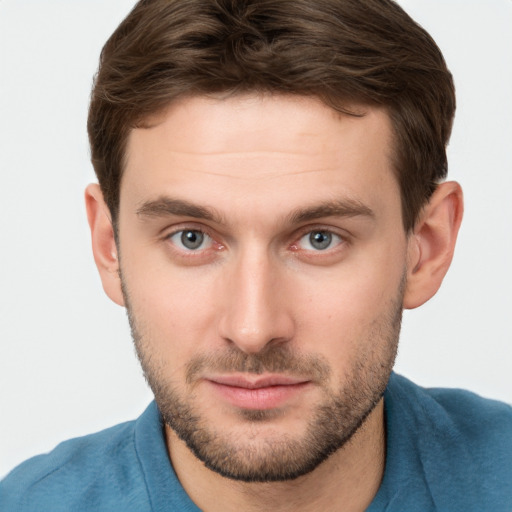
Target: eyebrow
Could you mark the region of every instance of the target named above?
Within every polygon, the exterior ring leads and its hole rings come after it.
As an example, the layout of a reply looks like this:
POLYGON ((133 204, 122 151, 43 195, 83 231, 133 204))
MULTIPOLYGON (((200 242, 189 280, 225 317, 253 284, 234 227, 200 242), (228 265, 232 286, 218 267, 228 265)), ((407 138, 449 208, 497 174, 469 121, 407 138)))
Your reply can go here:
POLYGON ((376 218, 373 210, 358 200, 348 199, 330 201, 309 207, 299 209, 292 213, 289 218, 291 224, 296 224, 310 221, 325 217, 351 217, 362 216, 372 218, 376 218))
POLYGON ((195 204, 184 200, 165 197, 161 197, 155 200, 150 200, 143 203, 136 211, 137 216, 142 218, 147 217, 184 216, 198 219, 207 220, 220 224, 224 223, 223 222, 222 216, 213 209, 195 204))
MULTIPOLYGON (((146 217, 148 218, 172 216, 182 216, 211 221, 218 224, 225 224, 223 217, 216 211, 212 208, 198 205, 185 200, 178 199, 167 197, 161 197, 154 200, 149 200, 144 202, 136 211, 137 216, 142 218, 146 217)), ((363 216, 371 218, 375 218, 374 211, 364 204, 357 200, 347 198, 342 200, 336 200, 325 202, 308 207, 297 209, 286 216, 287 221, 292 225, 310 221, 325 217, 348 217, 363 216)))

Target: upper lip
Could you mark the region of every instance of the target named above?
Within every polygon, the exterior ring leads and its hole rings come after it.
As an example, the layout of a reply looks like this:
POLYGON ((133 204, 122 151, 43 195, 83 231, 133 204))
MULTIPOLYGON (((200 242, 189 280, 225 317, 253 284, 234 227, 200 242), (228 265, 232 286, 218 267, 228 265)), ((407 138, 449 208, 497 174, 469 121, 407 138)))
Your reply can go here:
POLYGON ((209 376, 205 379, 215 383, 228 386, 250 389, 255 389, 273 386, 283 386, 300 384, 309 382, 309 379, 283 375, 255 375, 253 376, 245 374, 232 374, 230 375, 223 375, 209 376))

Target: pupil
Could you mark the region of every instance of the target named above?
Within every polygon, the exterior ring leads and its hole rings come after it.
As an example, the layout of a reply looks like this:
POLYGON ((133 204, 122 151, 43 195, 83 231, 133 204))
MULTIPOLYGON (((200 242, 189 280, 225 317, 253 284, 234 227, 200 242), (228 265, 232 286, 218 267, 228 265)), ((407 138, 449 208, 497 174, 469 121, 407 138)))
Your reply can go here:
POLYGON ((204 235, 198 231, 184 231, 181 236, 181 241, 186 248, 191 249, 196 249, 202 245, 204 239, 204 235))
POLYGON ((320 231, 318 232, 314 232, 310 234, 310 242, 313 247, 321 250, 326 248, 330 246, 332 239, 332 235, 329 233, 320 231))

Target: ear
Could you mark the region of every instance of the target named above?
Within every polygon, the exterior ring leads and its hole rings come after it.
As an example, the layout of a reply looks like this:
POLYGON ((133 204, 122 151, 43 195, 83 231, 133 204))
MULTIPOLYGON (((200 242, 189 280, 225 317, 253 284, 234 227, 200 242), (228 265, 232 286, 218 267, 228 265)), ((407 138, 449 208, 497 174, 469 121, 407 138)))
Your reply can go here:
POLYGON ((463 197, 462 190, 459 184, 455 182, 446 182, 439 185, 429 201, 408 240, 408 254, 407 283, 404 298, 404 308, 411 309, 418 307, 433 297, 439 288, 452 260, 455 244, 463 213, 463 197))
POLYGON ((85 194, 85 198, 88 220, 91 232, 92 246, 95 262, 98 269, 104 290, 108 297, 119 305, 124 306, 124 301, 121 286, 121 282, 119 272, 119 263, 117 247, 115 242, 114 231, 109 210, 103 198, 103 195, 98 184, 90 184, 86 189, 85 194))

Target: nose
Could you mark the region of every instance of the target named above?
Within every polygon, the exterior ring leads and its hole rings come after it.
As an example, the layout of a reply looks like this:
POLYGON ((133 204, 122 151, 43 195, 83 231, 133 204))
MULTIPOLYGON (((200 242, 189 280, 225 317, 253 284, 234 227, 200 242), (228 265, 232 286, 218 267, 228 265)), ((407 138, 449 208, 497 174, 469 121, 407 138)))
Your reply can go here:
POLYGON ((261 351, 269 344, 285 343, 293 338, 295 326, 291 312, 292 308, 286 290, 286 269, 280 268, 279 263, 272 260, 271 255, 263 254, 252 250, 252 254, 241 255, 234 263, 230 272, 225 276, 222 284, 224 305, 219 323, 219 333, 222 338, 235 345, 245 353, 257 353, 261 351))

